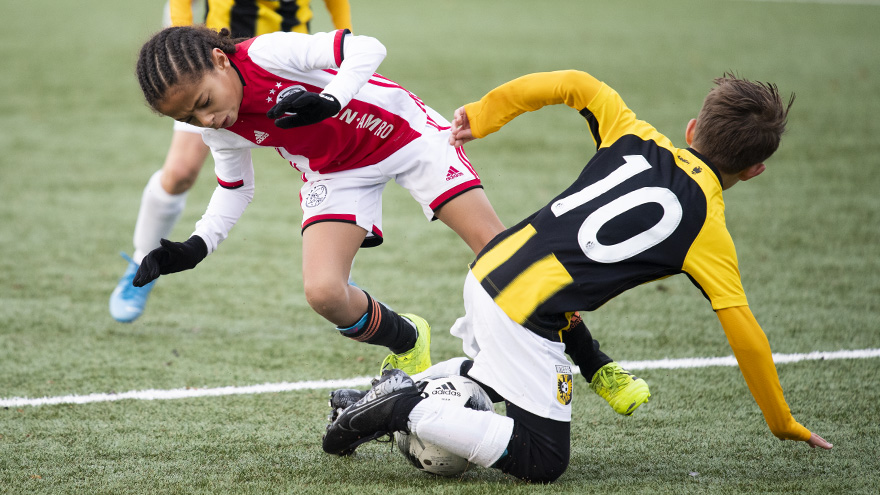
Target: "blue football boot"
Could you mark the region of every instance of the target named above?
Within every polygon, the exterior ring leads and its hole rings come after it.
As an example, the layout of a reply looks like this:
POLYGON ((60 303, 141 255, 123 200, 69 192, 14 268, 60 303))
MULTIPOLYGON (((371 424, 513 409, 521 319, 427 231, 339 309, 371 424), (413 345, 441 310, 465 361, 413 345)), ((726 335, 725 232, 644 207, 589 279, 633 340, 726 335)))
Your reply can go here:
POLYGON ((131 322, 138 318, 143 312, 149 295, 156 281, 155 280, 142 287, 135 287, 132 283, 139 267, 137 263, 125 253, 120 254, 128 261, 128 265, 124 274, 120 279, 109 300, 109 308, 111 316, 118 321, 126 323, 131 322))

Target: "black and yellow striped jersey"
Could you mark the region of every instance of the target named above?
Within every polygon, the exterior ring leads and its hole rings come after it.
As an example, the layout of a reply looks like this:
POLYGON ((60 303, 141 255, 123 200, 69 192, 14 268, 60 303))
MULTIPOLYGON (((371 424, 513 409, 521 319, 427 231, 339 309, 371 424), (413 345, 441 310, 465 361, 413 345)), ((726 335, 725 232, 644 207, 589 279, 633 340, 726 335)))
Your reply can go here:
POLYGON ((684 272, 711 302, 736 357, 739 367, 773 434, 782 439, 809 440, 812 433, 794 419, 785 400, 767 338, 748 307, 741 283, 734 246, 725 224, 721 174, 695 150, 674 147, 670 141, 634 114, 614 91, 585 72, 563 71, 528 75, 498 87, 479 101, 465 106, 471 132, 476 139, 492 133, 523 112, 562 102, 580 112, 585 117, 598 151, 571 186, 542 209, 496 237, 481 252, 471 267, 472 273, 509 317, 546 338, 560 340, 559 331, 567 329, 572 311, 595 309, 616 295, 641 283, 684 272))
POLYGON ((534 214, 498 236, 484 248, 471 267, 474 276, 511 319, 544 336, 558 341, 558 332, 568 328, 570 315, 577 310, 594 310, 612 298, 642 283, 685 272, 716 309, 747 305, 740 278, 734 246, 725 224, 720 173, 694 149, 678 148, 646 122, 638 120, 615 91, 584 72, 571 71, 527 75, 491 91, 481 101, 465 106, 475 138, 496 130, 521 112, 534 110, 548 104, 565 103, 584 115, 598 150, 571 186, 534 214))
MULTIPOLYGON (((229 28, 234 38, 248 38, 263 34, 279 31, 290 31, 304 33, 310 33, 309 23, 313 16, 309 0, 205 0, 205 25, 210 28, 219 29, 224 27, 229 28)), ((351 29, 350 6, 348 0, 324 0, 336 29, 351 29)), ((193 23, 192 0, 170 0, 170 10, 172 25, 189 25, 193 23)))

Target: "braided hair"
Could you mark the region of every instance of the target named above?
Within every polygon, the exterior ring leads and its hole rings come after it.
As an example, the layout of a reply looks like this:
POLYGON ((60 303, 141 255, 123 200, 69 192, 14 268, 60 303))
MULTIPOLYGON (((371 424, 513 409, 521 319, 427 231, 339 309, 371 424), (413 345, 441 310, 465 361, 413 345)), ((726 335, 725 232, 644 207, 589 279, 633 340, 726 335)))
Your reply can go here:
POLYGON ((198 81, 203 74, 214 69, 212 54, 213 48, 220 48, 224 53, 231 54, 236 52, 236 40, 232 38, 228 29, 224 28, 218 31, 202 26, 178 26, 164 29, 153 36, 140 50, 136 66, 137 79, 148 104, 155 110, 158 103, 164 99, 170 88, 178 84, 198 81))

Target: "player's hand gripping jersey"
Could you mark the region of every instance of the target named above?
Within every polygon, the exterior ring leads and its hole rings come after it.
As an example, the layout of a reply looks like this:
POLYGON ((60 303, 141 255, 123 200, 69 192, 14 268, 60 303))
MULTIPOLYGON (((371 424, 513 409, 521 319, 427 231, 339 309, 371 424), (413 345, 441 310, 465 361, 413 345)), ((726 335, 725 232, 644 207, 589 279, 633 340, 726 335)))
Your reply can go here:
POLYGON ((513 320, 543 336, 559 341, 558 332, 566 330, 573 311, 593 310, 627 289, 663 277, 685 272, 716 310, 749 386, 774 434, 781 438, 810 439, 810 433, 793 419, 783 396, 766 338, 749 310, 740 278, 734 245, 725 224, 720 173, 693 149, 677 148, 649 124, 638 119, 615 91, 584 72, 565 71, 528 75, 496 88, 481 100, 465 107, 474 137, 482 137, 497 130, 519 114, 562 102, 583 114, 598 150, 572 185, 542 209, 495 238, 473 262, 472 273, 500 308, 513 320))
POLYGON ((431 123, 422 100, 394 82, 374 73, 385 56, 384 46, 374 38, 352 35, 344 30, 334 32, 309 35, 294 33, 271 33, 239 43, 237 52, 228 56, 243 81, 243 97, 237 119, 233 125, 224 129, 205 129, 203 139, 211 147, 219 184, 225 189, 216 192, 205 214, 196 227, 195 233, 204 239, 211 253, 224 238, 253 197, 253 167, 250 148, 273 147, 297 170, 324 174, 361 168, 375 164, 387 158, 421 135, 418 130, 431 123), (287 129, 280 128, 265 114, 290 91, 302 90, 333 95, 343 107, 338 114, 315 124, 287 129))

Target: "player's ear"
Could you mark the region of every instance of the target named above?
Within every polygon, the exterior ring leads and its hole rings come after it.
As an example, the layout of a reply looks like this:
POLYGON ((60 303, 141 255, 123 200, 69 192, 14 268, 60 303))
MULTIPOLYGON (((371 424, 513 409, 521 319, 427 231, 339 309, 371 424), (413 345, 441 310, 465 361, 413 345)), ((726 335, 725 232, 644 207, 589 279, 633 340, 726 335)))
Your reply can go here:
POLYGON ((748 180, 757 176, 764 172, 766 169, 765 163, 758 163, 745 169, 741 172, 738 175, 739 180, 744 181, 748 180))
POLYGON ((691 119, 688 123, 686 127, 685 138, 686 142, 689 146, 692 144, 695 126, 696 124, 696 119, 691 119))
POLYGON ((224 69, 231 64, 225 52, 219 48, 214 47, 212 51, 211 55, 215 68, 220 69, 224 69))

